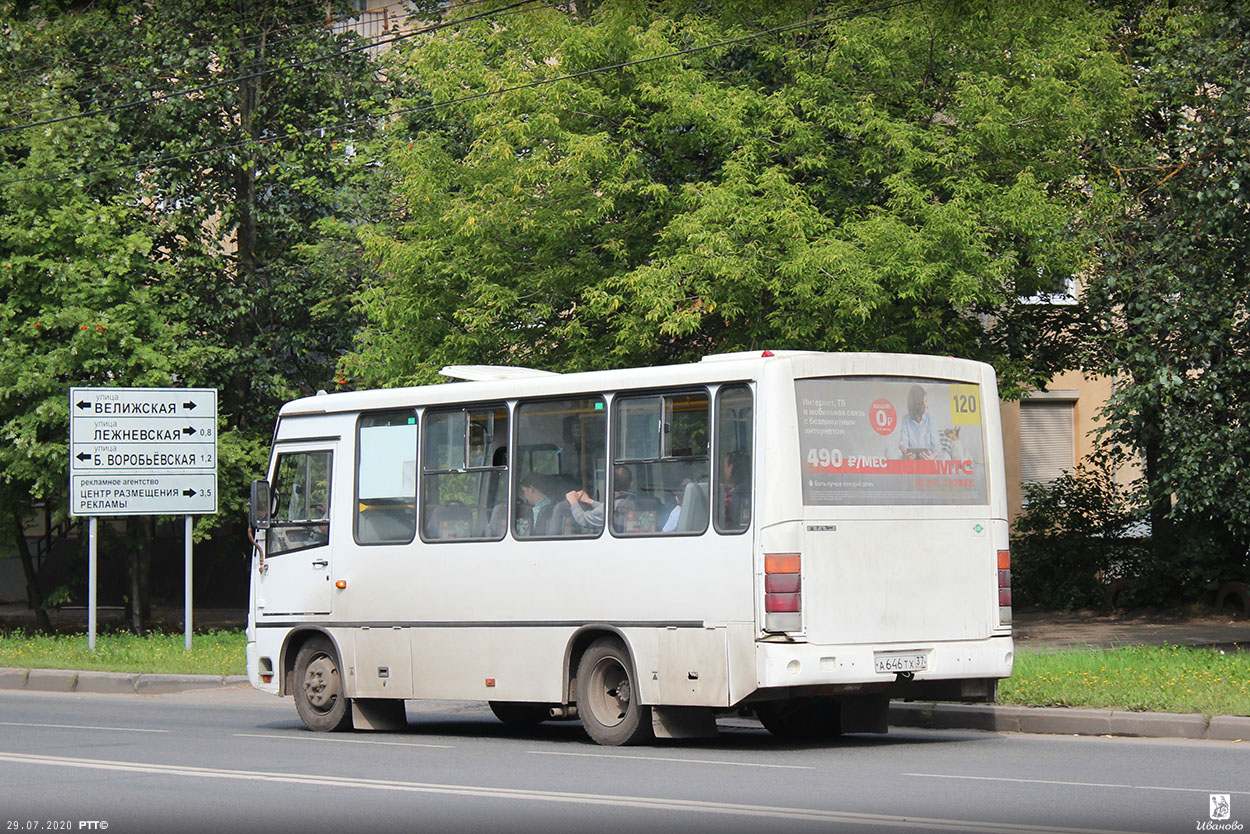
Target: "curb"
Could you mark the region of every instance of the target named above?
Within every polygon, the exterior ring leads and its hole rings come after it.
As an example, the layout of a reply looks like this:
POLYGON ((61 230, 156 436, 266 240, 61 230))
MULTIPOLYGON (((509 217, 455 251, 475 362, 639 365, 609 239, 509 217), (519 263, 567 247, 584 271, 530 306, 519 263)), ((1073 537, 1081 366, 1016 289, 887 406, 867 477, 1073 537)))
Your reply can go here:
POLYGON ((1250 716, 1214 716, 1209 720, 1201 714, 1146 713, 1096 709, 1046 708, 927 702, 895 702, 890 705, 889 722, 891 726, 936 729, 967 729, 1038 734, 1086 735, 1156 738, 1176 738, 1233 741, 1250 740, 1250 716))
POLYGON ((144 674, 42 669, 0 668, 0 689, 21 689, 33 691, 109 694, 169 694, 199 690, 232 688, 250 685, 247 676, 144 674))

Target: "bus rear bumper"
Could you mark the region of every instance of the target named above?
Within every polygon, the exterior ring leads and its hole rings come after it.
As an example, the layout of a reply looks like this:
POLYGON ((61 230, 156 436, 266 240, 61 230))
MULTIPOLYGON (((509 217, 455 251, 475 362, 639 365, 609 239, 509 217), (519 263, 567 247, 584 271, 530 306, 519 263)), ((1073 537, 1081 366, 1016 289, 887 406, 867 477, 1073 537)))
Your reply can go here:
POLYGON ((818 644, 756 642, 757 686, 771 690, 830 686, 832 692, 859 685, 900 698, 949 698, 955 700, 985 700, 993 697, 993 686, 970 683, 974 681, 988 682, 1010 676, 1014 658, 1013 642, 1009 634, 976 640, 925 643, 824 645, 818 644))

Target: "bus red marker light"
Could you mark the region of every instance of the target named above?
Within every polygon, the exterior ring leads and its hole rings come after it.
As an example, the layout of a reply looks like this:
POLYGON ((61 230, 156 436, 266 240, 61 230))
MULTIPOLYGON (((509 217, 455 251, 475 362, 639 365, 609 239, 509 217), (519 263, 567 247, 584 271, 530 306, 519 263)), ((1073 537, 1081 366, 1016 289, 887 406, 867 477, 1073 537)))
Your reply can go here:
POLYGON ((797 553, 765 554, 765 593, 764 597, 765 621, 765 630, 771 632, 799 631, 802 627, 801 555, 797 553))
POLYGON ((765 599, 765 611, 771 613, 799 613, 801 609, 801 603, 800 594, 768 593, 765 599))
POLYGON ((997 582, 999 602, 999 624, 1005 626, 1012 624, 1011 564, 1009 550, 997 550, 997 582))
POLYGON ((793 594, 798 593, 801 589, 801 576, 797 574, 768 574, 765 578, 765 589, 767 594, 782 593, 788 593, 793 594))

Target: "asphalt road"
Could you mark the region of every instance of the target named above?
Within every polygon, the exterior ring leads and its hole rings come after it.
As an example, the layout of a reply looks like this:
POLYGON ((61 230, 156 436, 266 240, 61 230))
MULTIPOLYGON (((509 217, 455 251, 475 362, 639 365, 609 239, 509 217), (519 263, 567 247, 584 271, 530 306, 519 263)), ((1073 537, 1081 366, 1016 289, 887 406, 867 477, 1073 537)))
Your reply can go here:
POLYGON ((1250 742, 1158 740, 895 729, 887 736, 858 736, 819 746, 779 742, 750 722, 731 721, 717 740, 660 743, 644 748, 602 748, 587 742, 577 722, 551 724, 520 734, 499 724, 482 705, 410 704, 408 730, 402 733, 317 735, 301 729, 291 702, 243 689, 157 696, 0 692, 0 816, 6 833, 51 830, 128 832, 530 832, 614 834, 713 832, 1003 831, 1075 830, 1186 832, 1211 823, 1210 794, 1229 794, 1232 821, 1250 825, 1250 742))

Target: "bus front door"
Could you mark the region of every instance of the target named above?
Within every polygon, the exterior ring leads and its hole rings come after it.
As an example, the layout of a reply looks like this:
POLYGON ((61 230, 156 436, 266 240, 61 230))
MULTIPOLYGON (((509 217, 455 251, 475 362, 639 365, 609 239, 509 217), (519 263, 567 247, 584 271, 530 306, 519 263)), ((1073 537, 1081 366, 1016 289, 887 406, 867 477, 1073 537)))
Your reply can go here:
POLYGON ((330 528, 330 476, 334 450, 327 448, 280 451, 275 463, 271 491, 271 522, 265 537, 265 558, 260 569, 256 606, 259 617, 322 614, 330 613, 332 598, 330 528))

